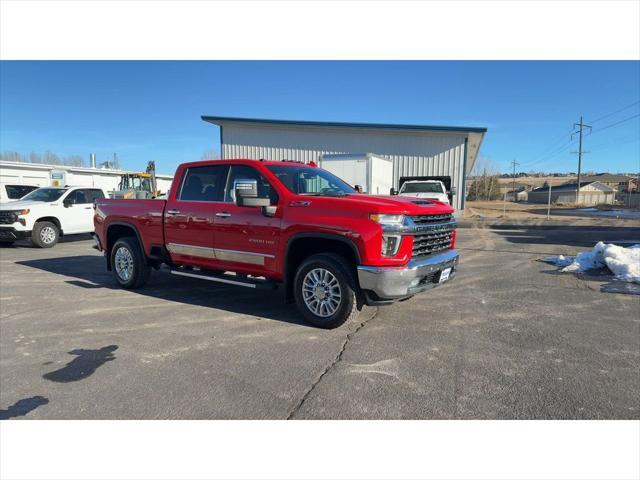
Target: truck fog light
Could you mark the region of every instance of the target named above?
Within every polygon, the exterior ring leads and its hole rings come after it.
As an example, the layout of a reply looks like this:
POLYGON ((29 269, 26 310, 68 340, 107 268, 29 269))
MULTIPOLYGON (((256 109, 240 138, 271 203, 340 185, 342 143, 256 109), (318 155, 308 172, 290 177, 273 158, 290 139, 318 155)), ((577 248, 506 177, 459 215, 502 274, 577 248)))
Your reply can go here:
POLYGON ((412 280, 410 284, 410 287, 414 287, 418 285, 420 282, 420 278, 415 278, 417 279, 412 280))
POLYGON ((401 240, 401 236, 397 235, 383 235, 382 240, 382 245, 381 252, 382 256, 390 257, 396 255, 398 251, 400 244, 401 240))

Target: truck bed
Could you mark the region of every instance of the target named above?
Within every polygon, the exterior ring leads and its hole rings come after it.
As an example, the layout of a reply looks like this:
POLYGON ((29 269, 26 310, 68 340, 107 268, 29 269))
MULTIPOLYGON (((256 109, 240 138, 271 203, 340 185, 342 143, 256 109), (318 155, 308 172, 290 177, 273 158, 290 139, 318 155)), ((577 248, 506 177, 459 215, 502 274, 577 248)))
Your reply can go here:
POLYGON ((133 226, 138 232, 146 254, 149 255, 152 244, 159 245, 164 245, 163 220, 166 200, 160 199, 105 199, 96 200, 96 210, 95 221, 96 233, 100 234, 100 238, 105 238, 104 231, 109 225, 120 224, 133 226))

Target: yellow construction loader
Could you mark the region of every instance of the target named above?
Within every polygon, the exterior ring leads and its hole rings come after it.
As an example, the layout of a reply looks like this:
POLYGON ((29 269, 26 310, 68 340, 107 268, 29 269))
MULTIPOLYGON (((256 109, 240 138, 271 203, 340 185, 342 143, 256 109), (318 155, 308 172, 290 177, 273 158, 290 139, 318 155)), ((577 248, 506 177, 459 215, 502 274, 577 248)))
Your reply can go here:
POLYGON ((126 199, 149 199, 154 198, 160 195, 157 185, 155 174, 155 161, 149 161, 145 172, 128 173, 122 174, 118 185, 118 189, 113 192, 113 198, 126 199))

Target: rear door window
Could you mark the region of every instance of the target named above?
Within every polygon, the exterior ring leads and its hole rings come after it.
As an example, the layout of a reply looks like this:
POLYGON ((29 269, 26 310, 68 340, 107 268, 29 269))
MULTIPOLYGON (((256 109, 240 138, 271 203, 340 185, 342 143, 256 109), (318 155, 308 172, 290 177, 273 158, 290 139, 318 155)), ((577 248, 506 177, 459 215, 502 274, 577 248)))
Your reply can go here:
POLYGON ((186 201, 221 202, 224 198, 224 193, 227 177, 228 169, 228 165, 208 165, 210 166, 193 167, 187 168, 178 197, 179 200, 186 201))

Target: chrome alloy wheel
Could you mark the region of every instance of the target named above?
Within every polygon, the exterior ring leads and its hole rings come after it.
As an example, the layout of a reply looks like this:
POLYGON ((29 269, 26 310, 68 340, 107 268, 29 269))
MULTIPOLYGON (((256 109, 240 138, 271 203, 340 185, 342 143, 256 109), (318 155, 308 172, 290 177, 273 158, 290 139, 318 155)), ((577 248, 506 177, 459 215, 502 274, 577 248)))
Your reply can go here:
POLYGON ((122 246, 117 249, 115 254, 114 263, 114 267, 119 278, 124 281, 128 281, 133 274, 134 264, 133 258, 128 248, 122 246))
POLYGON ((46 226, 40 230, 40 235, 41 241, 45 244, 50 244, 55 241, 56 235, 54 228, 49 226, 46 226))
POLYGON ((302 288, 303 300, 311 312, 320 317, 328 317, 334 314, 337 310, 340 304, 341 296, 341 291, 339 283, 336 277, 328 270, 321 268, 316 268, 309 271, 304 278, 302 288))

